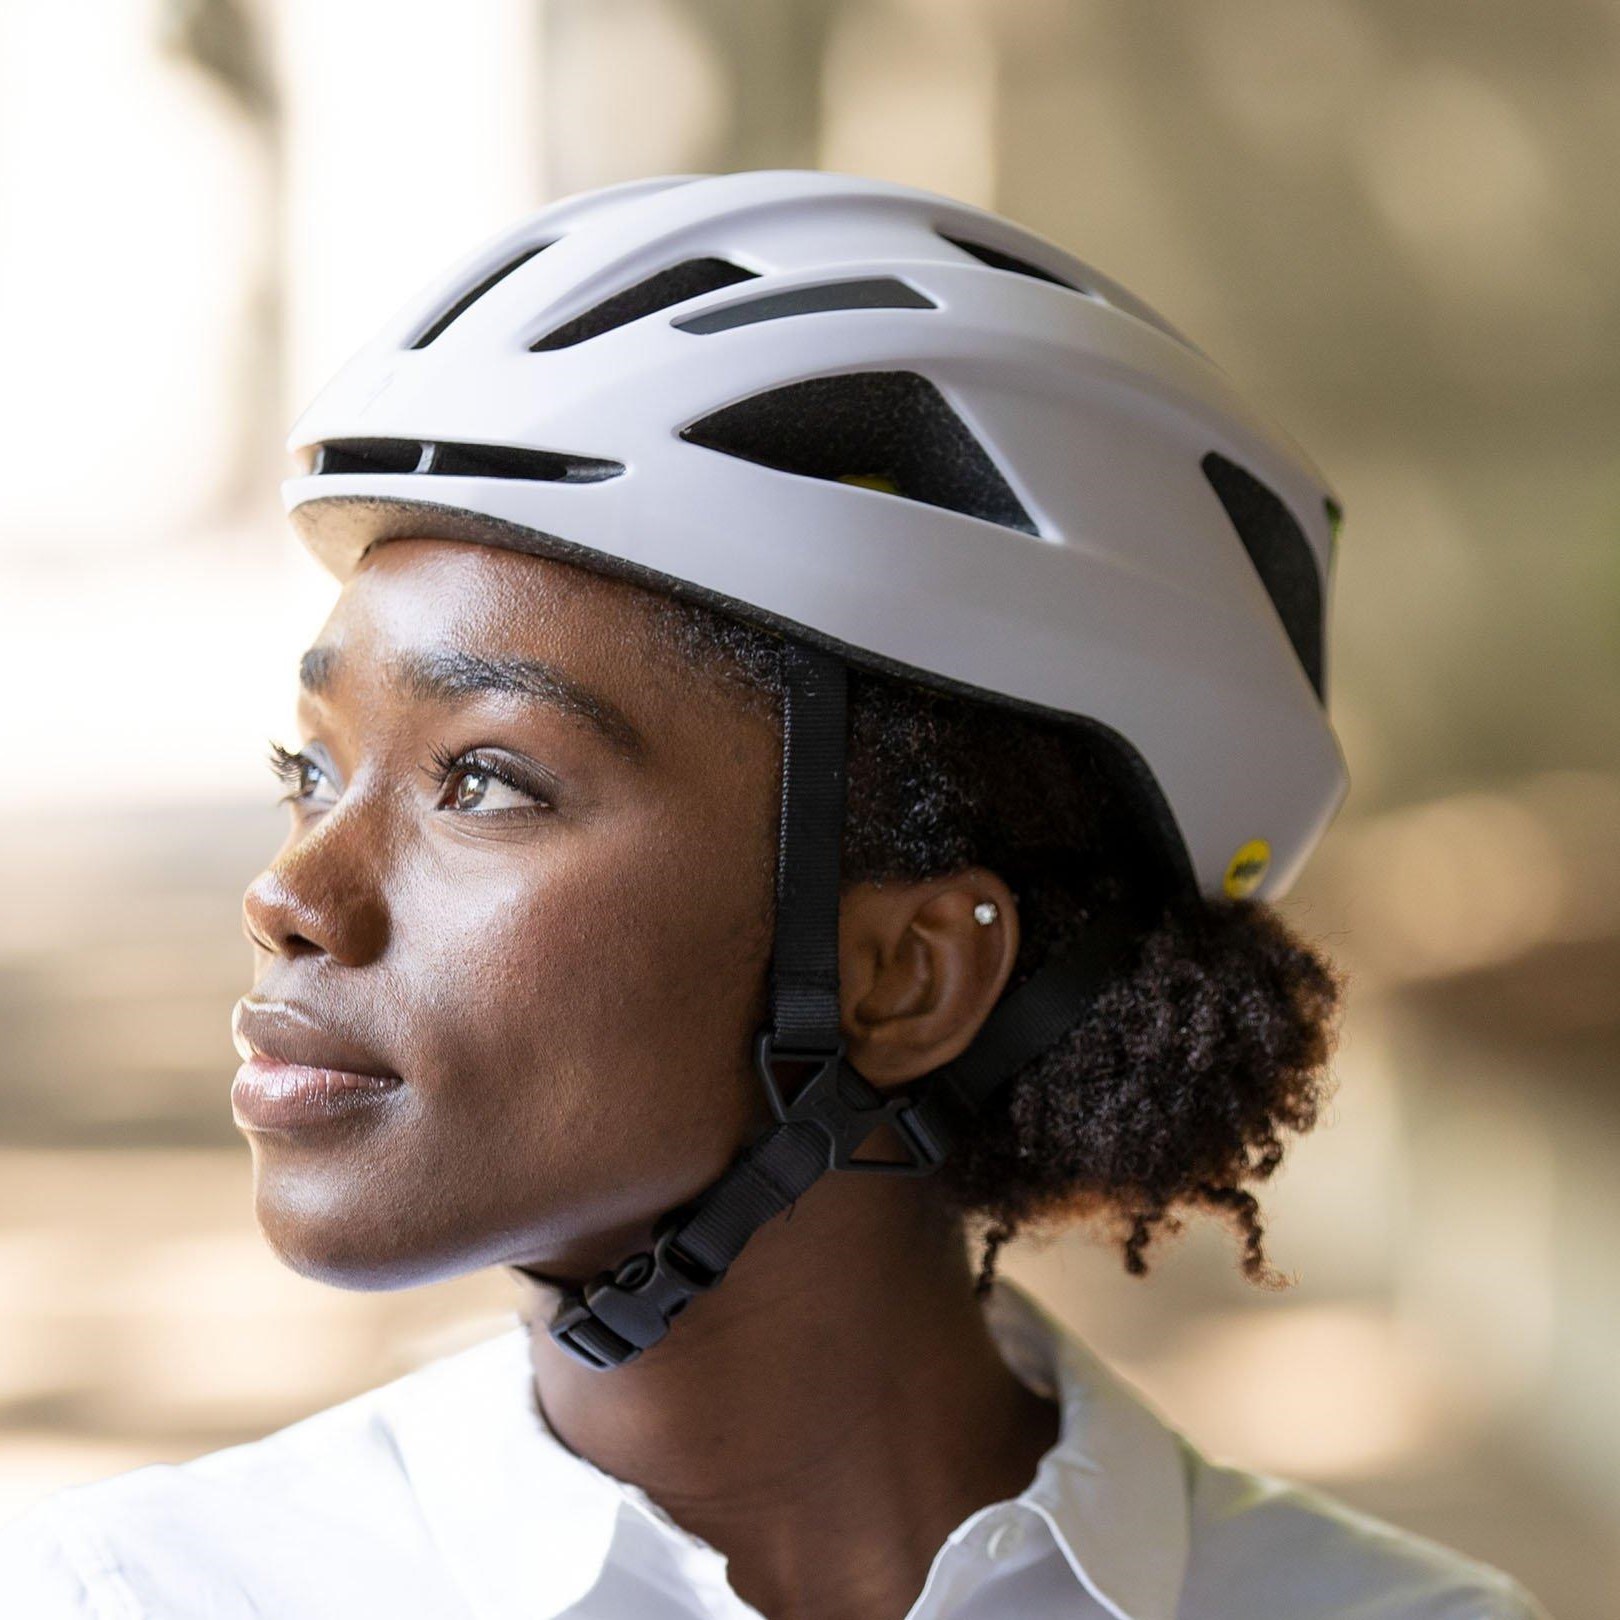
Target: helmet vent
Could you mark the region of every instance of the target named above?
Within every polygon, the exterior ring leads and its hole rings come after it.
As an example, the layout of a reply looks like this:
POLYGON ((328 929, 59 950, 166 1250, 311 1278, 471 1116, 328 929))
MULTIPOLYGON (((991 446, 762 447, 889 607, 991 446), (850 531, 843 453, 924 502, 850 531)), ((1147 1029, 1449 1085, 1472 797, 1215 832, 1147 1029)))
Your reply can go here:
POLYGON ((674 327, 702 336, 749 324, 826 311, 877 308, 937 309, 936 303, 903 281, 888 276, 819 284, 753 297, 675 320, 674 327))
POLYGON ((494 478, 571 483, 597 482, 622 475, 625 465, 611 460, 504 446, 391 439, 330 441, 316 447, 311 470, 312 475, 349 474, 416 474, 494 478))
POLYGON ((413 349, 421 349, 433 342, 455 320, 496 285, 552 243, 542 242, 527 248, 481 280, 436 319, 409 347, 413 349))
POLYGON ((599 482, 624 474, 624 464, 614 460, 573 455, 556 452, 476 444, 438 443, 431 445, 425 472, 436 475, 484 477, 568 483, 599 482))
POLYGON ((1324 698, 1322 639, 1322 589, 1317 565, 1306 535, 1284 502, 1270 489, 1242 467, 1213 451, 1202 457, 1201 466, 1239 536, 1271 600, 1319 700, 1324 698))
POLYGON ((756 273, 717 258, 701 258, 681 262, 614 295, 547 334, 529 347, 536 353, 576 345, 651 314, 717 290, 756 277, 756 273))
POLYGON ((993 268, 1029 277, 1086 294, 1088 290, 1067 279, 1023 259, 994 248, 937 231, 942 239, 993 268))
POLYGON ((347 474, 407 474, 416 472, 422 459, 423 446, 419 441, 391 439, 364 439, 329 442, 316 446, 310 470, 312 475, 347 474))
POLYGON ((1039 530, 990 456, 933 383, 912 371, 867 371, 803 380, 739 401, 691 424, 680 435, 692 443, 797 475, 852 482, 1033 534, 1039 530))

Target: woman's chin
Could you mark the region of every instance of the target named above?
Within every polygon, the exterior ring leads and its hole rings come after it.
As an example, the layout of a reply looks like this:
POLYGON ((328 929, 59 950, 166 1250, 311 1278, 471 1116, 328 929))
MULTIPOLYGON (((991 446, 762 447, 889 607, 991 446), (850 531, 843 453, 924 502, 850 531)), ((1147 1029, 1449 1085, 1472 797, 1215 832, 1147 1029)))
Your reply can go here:
POLYGON ((259 1164, 255 1174, 254 1213, 263 1240, 282 1265, 310 1280, 349 1291, 385 1292, 446 1282, 508 1261, 535 1240, 527 1233, 527 1243, 502 1236, 499 1223, 472 1223, 448 1232, 423 1225, 420 1216, 434 1207, 431 1196, 403 1197, 384 1208, 363 1198, 361 1184, 351 1177, 339 1177, 330 1188, 315 1176, 259 1164))
POLYGON ((389 1291, 441 1281, 468 1269, 424 1235, 393 1220, 379 1220, 377 1211, 355 1209, 353 1200, 324 1202, 304 1177, 293 1187, 283 1177, 259 1171, 255 1187, 255 1217, 264 1240, 278 1260, 299 1275, 327 1285, 353 1291, 389 1291))

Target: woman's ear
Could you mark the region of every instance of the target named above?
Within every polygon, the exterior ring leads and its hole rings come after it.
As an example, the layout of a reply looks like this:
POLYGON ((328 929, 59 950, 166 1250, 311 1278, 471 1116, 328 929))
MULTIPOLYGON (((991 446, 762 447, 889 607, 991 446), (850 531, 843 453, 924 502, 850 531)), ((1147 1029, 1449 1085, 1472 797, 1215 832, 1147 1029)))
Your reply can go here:
POLYGON ((971 1042, 1005 988, 1016 960, 1020 939, 1015 896, 1003 880, 988 869, 973 867, 935 879, 857 884, 844 894, 839 911, 841 1024, 850 1064, 875 1085, 897 1084, 919 1077, 960 1054, 971 1042))

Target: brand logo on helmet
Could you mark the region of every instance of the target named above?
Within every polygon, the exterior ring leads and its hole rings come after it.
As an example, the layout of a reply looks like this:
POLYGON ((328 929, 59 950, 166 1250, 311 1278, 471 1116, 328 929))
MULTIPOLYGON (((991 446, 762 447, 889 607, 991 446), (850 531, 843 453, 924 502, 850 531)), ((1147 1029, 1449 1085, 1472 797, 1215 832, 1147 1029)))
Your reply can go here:
POLYGON ((1226 870, 1223 887, 1226 895, 1232 898, 1248 898, 1259 886, 1269 869, 1271 854, 1269 842, 1257 838, 1242 845, 1232 858, 1226 870))

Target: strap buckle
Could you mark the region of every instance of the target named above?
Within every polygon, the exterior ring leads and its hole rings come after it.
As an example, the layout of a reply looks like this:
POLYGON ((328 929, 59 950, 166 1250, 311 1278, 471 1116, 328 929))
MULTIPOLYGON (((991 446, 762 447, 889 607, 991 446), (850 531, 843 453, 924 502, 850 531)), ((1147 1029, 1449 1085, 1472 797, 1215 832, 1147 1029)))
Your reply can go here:
POLYGON ((929 1175, 941 1165, 949 1148, 917 1094, 901 1091, 884 1095, 845 1061, 846 1042, 840 1037, 833 1050, 778 1047, 768 1026, 755 1036, 755 1067, 776 1119, 782 1123, 809 1123, 822 1131, 828 1142, 828 1167, 833 1170, 914 1176, 929 1175), (857 1151, 877 1132, 887 1127, 906 1155, 900 1160, 856 1158, 857 1151), (776 1065, 789 1063, 810 1064, 813 1070, 789 1099, 776 1065))
POLYGON ((577 1360, 597 1371, 627 1365, 665 1337, 673 1320, 693 1298, 717 1285, 726 1273, 708 1271, 675 1248, 676 1226, 666 1223, 649 1252, 640 1252, 621 1263, 614 1271, 602 1273, 561 1305, 548 1328, 553 1341, 577 1360))

